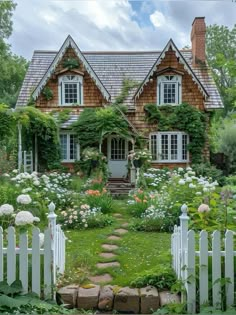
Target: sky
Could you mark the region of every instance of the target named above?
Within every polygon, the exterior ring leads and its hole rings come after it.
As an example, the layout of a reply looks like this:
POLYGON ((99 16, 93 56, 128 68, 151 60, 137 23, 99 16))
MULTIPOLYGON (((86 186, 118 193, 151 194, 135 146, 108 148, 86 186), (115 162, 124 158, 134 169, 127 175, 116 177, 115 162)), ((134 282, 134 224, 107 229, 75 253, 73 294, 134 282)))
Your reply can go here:
POLYGON ((140 50, 162 50, 171 37, 180 49, 190 44, 191 25, 196 16, 205 16, 206 24, 210 25, 215 24, 227 26, 231 29, 236 22, 236 0, 190 0, 186 1, 172 0, 146 0, 140 1, 118 0, 15 0, 17 6, 13 16, 13 32, 9 40, 13 52, 30 60, 34 50, 58 50, 69 33, 74 39, 82 51, 140 50))

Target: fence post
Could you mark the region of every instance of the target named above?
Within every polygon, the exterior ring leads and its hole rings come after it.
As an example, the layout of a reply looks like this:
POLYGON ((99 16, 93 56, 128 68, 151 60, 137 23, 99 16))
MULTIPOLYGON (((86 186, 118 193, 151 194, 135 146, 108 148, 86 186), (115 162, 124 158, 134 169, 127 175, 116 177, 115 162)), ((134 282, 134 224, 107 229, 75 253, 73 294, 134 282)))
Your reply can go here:
MULTIPOLYGON (((186 263, 185 259, 186 255, 185 254, 187 250, 188 228, 188 224, 189 218, 187 214, 188 210, 188 208, 186 204, 183 204, 181 207, 181 211, 182 213, 179 218, 180 220, 180 254, 179 252, 180 258, 180 265, 181 271, 180 269, 181 279, 184 283, 186 279, 186 263)), ((181 296, 182 302, 183 302, 185 298, 183 293, 181 296)))
POLYGON ((51 232, 51 247, 52 251, 53 267, 53 286, 56 282, 56 266, 55 262, 56 252, 56 244, 55 240, 56 236, 56 220, 57 216, 54 211, 55 209, 55 205, 52 201, 48 206, 49 212, 48 217, 47 215, 50 230, 51 232))

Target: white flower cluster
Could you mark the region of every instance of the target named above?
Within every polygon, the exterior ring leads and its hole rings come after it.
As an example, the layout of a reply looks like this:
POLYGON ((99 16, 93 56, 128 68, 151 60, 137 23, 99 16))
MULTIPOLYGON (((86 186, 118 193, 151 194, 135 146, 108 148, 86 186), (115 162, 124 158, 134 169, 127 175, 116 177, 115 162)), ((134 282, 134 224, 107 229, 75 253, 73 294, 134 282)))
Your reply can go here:
POLYGON ((13 214, 14 210, 13 206, 9 204, 3 204, 0 208, 0 216, 6 215, 8 216, 13 214))
POLYGON ((41 220, 37 217, 34 217, 32 213, 28 211, 21 211, 17 213, 15 219, 15 225, 20 226, 28 225, 32 225, 34 222, 38 222, 41 220))
POLYGON ((30 204, 32 201, 31 197, 27 194, 22 194, 17 197, 17 202, 21 204, 26 205, 30 204))

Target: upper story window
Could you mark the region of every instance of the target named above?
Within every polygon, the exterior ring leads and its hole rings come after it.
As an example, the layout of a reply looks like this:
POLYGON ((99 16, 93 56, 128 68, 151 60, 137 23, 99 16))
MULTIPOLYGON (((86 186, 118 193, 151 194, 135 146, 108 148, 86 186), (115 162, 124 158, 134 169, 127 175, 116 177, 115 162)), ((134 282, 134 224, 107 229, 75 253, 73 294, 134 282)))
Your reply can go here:
POLYGON ((59 78, 59 99, 60 105, 68 106, 76 104, 80 104, 79 105, 83 104, 83 77, 79 75, 66 75, 59 78))
POLYGON ((182 91, 181 87, 182 77, 179 75, 166 75, 162 76, 159 76, 157 81, 158 86, 158 90, 157 101, 158 105, 176 105, 181 103, 182 101, 182 91))

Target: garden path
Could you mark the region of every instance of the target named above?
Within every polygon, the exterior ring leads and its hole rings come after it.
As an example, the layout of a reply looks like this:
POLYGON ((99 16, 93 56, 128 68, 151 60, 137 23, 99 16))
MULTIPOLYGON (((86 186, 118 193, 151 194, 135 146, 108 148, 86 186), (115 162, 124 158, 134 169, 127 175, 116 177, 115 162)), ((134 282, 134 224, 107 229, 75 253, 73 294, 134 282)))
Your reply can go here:
MULTIPOLYGON (((98 255, 104 259, 103 261, 96 264, 97 269, 106 269, 107 272, 103 274, 96 276, 90 277, 89 280, 96 284, 108 283, 109 282, 113 279, 109 272, 110 267, 111 268, 115 268, 120 267, 120 263, 116 260, 117 258, 117 254, 114 254, 112 251, 119 249, 119 243, 117 244, 108 244, 106 243, 102 244, 102 249, 107 250, 98 255)), ((122 239, 122 235, 128 233, 127 226, 128 228, 128 222, 124 222, 125 219, 123 218, 122 214, 118 213, 114 213, 113 215, 117 222, 118 223, 119 222, 120 227, 118 226, 107 238, 108 241, 119 241, 122 239)))

